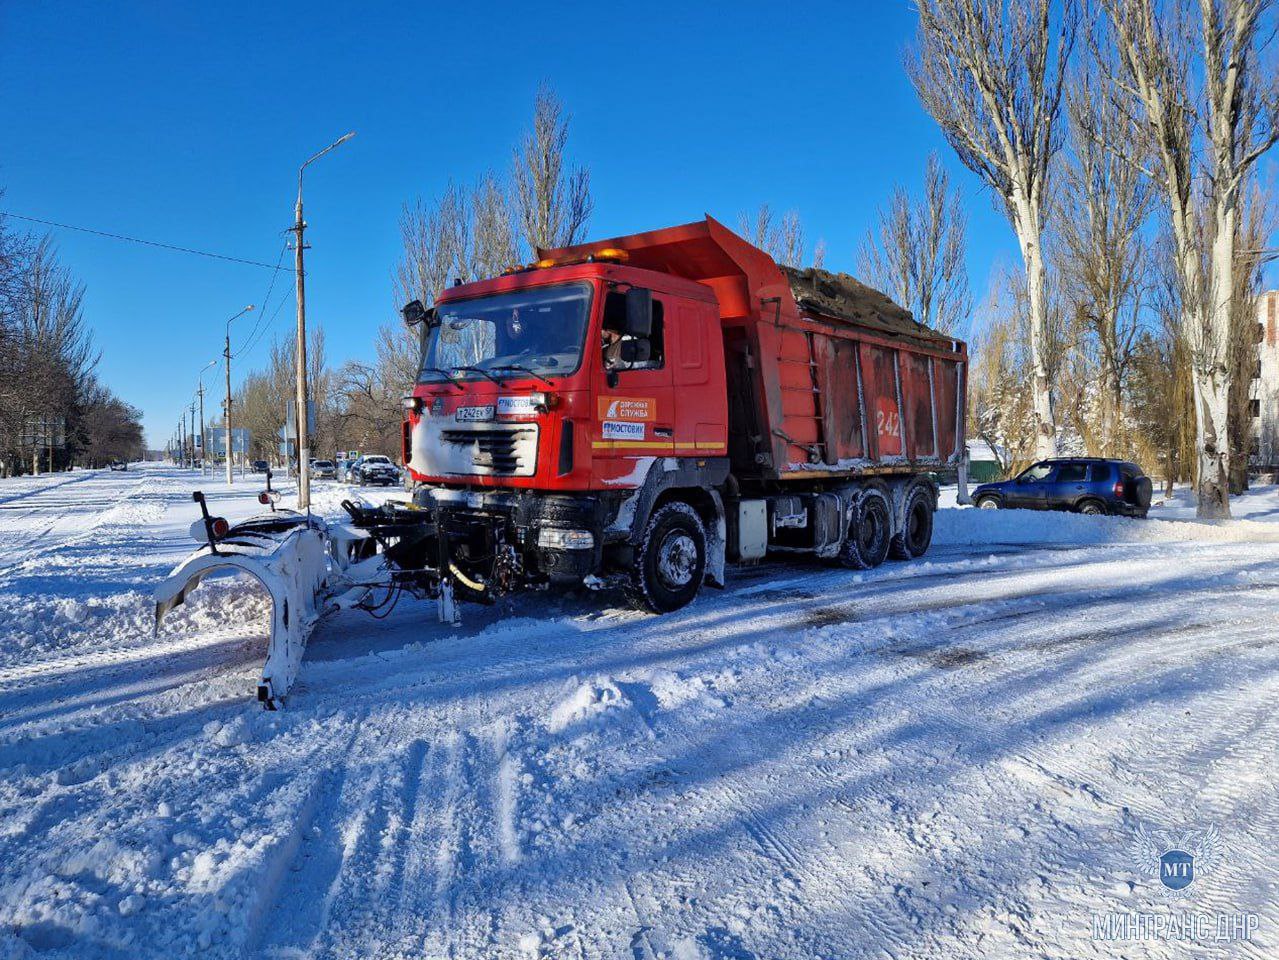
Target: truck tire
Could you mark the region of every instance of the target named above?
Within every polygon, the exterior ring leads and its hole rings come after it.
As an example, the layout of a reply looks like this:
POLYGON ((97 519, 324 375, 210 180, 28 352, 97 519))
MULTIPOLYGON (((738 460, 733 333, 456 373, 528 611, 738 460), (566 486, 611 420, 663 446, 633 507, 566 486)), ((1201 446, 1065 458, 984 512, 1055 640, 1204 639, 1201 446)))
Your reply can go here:
POLYGON ((859 506, 847 538, 840 551, 838 558, 841 565, 851 569, 870 569, 881 565, 888 553, 891 536, 891 522, 889 508, 884 498, 877 496, 864 497, 859 506))
POLYGON ((706 572, 707 548, 705 529, 699 516, 691 506, 682 502, 670 502, 655 510, 651 516, 636 552, 627 590, 631 603, 655 613, 669 612, 687 605, 698 593, 706 572))
POLYGON ((889 554, 896 560, 907 560, 916 558, 925 554, 930 544, 933 530, 933 500, 928 490, 922 485, 915 485, 907 494, 903 515, 903 526, 892 538, 889 554))

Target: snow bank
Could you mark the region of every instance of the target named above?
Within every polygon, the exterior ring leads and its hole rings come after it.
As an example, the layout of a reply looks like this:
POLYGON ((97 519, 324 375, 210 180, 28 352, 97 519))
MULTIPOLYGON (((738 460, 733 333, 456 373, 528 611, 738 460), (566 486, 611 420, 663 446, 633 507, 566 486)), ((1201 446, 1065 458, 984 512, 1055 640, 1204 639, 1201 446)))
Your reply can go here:
POLYGON ((1056 511, 952 509, 942 508, 935 514, 934 543, 940 545, 975 545, 1001 543, 1034 543, 1095 545, 1115 543, 1227 542, 1279 542, 1279 524, 1249 520, 1208 521, 1159 519, 1153 510, 1148 520, 1114 517, 1092 517, 1056 511))

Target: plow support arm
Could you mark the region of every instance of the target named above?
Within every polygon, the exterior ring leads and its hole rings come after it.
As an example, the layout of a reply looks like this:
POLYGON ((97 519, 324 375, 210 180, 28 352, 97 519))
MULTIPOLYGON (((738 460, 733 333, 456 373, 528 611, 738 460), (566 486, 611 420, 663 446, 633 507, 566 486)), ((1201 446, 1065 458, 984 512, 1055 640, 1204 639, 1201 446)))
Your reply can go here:
POLYGON ((267 709, 277 709, 297 675, 308 638, 321 615, 327 576, 327 540, 324 530, 313 521, 281 530, 255 531, 237 541, 234 527, 215 553, 204 547, 178 565, 154 592, 156 630, 167 613, 182 603, 204 578, 216 572, 233 571, 247 573, 256 579, 270 595, 272 603, 270 634, 266 659, 256 695, 267 709))

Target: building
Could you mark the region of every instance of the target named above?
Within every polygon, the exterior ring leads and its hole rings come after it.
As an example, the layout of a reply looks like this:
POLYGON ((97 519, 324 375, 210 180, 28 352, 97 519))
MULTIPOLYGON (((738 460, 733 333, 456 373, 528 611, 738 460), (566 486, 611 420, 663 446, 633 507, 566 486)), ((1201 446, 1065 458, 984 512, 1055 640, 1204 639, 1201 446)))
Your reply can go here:
POLYGON ((1279 289, 1260 294, 1257 307, 1258 331, 1258 359, 1250 386, 1250 400, 1253 443, 1252 468, 1268 472, 1279 470, 1279 289))

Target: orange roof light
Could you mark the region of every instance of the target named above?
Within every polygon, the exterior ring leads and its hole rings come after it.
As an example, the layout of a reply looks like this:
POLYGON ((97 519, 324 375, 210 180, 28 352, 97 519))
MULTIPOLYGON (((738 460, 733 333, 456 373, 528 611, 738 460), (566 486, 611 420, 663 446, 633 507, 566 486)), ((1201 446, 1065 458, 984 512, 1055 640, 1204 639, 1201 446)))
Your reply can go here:
POLYGON ((594 260, 611 260, 619 262, 625 262, 629 256, 627 252, 619 248, 611 247, 606 247, 594 252, 592 256, 594 260))
POLYGON ((555 266, 557 262, 553 259, 547 258, 536 261, 533 265, 534 268, 539 269, 546 269, 555 266))

